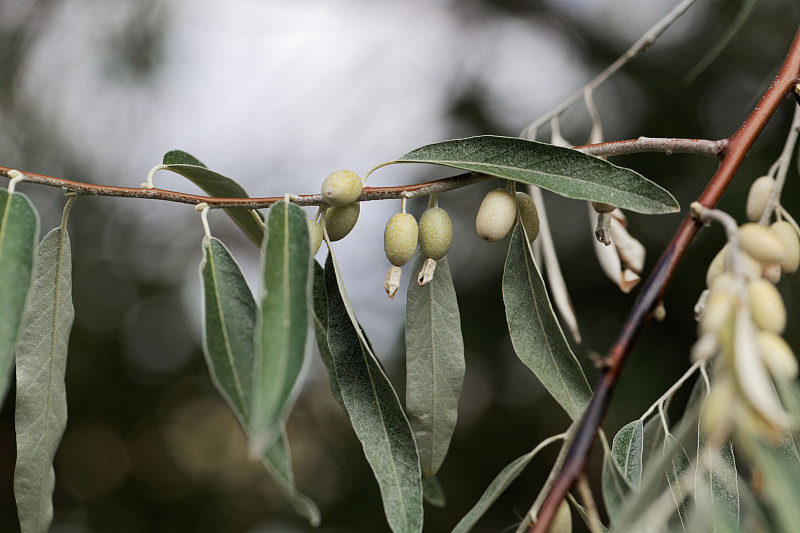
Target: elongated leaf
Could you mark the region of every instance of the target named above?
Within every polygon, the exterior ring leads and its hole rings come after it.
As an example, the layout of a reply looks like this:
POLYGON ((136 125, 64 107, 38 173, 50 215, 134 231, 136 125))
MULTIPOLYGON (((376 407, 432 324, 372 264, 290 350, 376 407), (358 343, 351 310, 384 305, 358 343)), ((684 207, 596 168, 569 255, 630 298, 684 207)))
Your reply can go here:
MULTIPOLYGON (((245 198, 249 197, 245 190, 234 180, 209 169, 201 162, 193 156, 180 150, 174 150, 164 154, 162 168, 180 174, 191 181, 212 197, 229 198, 245 198)), ((231 208, 226 208, 225 211, 231 218, 256 245, 260 246, 264 236, 264 230, 262 224, 254 217, 257 216, 263 220, 261 213, 254 210, 231 208)))
POLYGON ((664 427, 658 414, 650 417, 643 427, 643 436, 642 457, 643 475, 645 475, 652 466, 651 462, 657 462, 663 452, 665 435, 664 427))
MULTIPOLYGON (((419 453, 422 470, 428 476, 435 474, 441 465, 447 452, 456 423, 458 403, 465 374, 464 349, 457 299, 446 258, 441 258, 438 262, 433 280, 420 288, 414 276, 410 280, 407 293, 405 337, 407 374, 406 406, 419 453)), ((418 272, 426 259, 418 253, 411 272, 418 272)))
MULTIPOLYGON (((214 237, 203 240, 204 256, 200 271, 204 286, 205 307, 204 352, 214 384, 236 415, 245 430, 251 433, 249 418, 252 395, 252 377, 254 365, 254 336, 257 310, 254 298, 237 263, 223 243, 214 237)), ((296 510, 315 526, 319 524, 320 517, 318 509, 312 501, 296 489, 291 467, 290 454, 284 428, 281 422, 276 441, 261 454, 261 460, 296 510)))
POLYGON ((68 340, 74 317, 71 289, 71 257, 69 240, 64 226, 49 232, 38 247, 36 276, 26 308, 20 340, 16 352, 17 383, 15 425, 17 441, 17 458, 14 475, 14 489, 22 533, 43 533, 49 530, 53 514, 52 497, 55 479, 52 463, 67 423, 67 409, 64 379, 67 357, 68 340))
POLYGON ((425 501, 429 504, 435 507, 445 507, 446 503, 446 498, 442 487, 436 476, 428 476, 422 475, 423 496, 425 501))
POLYGON ((642 470, 643 436, 643 425, 641 420, 636 420, 626 425, 618 431, 613 440, 612 447, 612 454, 629 484, 635 489, 640 485, 642 470))
POLYGON ((702 481, 696 478, 695 487, 696 501, 710 503, 714 512, 711 516, 712 521, 721 513, 726 513, 734 523, 738 523, 740 510, 738 479, 732 443, 728 440, 717 450, 711 451, 706 448, 705 440, 701 435, 698 441, 698 457, 705 453, 712 453, 710 467, 706 469, 698 466, 698 474, 702 473, 702 481), (704 489, 706 493, 703 497, 698 493, 704 489))
POLYGON ((688 455, 679 443, 675 442, 675 438, 668 434, 664 439, 664 450, 678 450, 672 456, 670 461, 667 466, 666 473, 669 486, 676 506, 678 518, 684 530, 688 532, 688 506, 693 500, 692 494, 684 488, 683 484, 680 482, 681 478, 691 465, 691 462, 688 455))
POLYGON ((324 271, 328 301, 328 341, 344 403, 355 431, 380 488, 386 517, 394 533, 420 532, 423 524, 421 469, 412 431, 396 393, 374 356, 356 329, 359 325, 349 316, 339 285, 340 281, 330 254, 324 271))
POLYGON ((295 205, 285 202, 279 202, 271 208, 269 219, 269 233, 262 250, 262 274, 261 307, 256 332, 256 355, 252 404, 251 425, 257 452, 261 454, 276 437, 280 423, 288 412, 304 360, 308 323, 308 304, 311 293, 311 257, 306 217, 302 209, 295 205))
POLYGON ((36 211, 26 196, 19 193, 9 194, 5 189, 0 189, 0 296, 0 352, 0 405, 2 405, 11 380, 11 371, 14 361, 14 348, 16 344, 20 324, 25 307, 26 296, 30 290, 39 221, 36 211))
POLYGON ((601 482, 603 499, 612 524, 616 521, 626 501, 634 490, 621 468, 615 459, 613 452, 605 456, 603 464, 601 482))
POLYGON ((796 533, 800 519, 800 508, 797 504, 797 496, 800 492, 800 478, 790 462, 779 451, 756 443, 752 451, 754 463, 764 480, 764 494, 763 499, 774 515, 776 524, 779 528, 776 532, 789 533, 796 533))
POLYGON ((204 287, 205 307, 204 352, 214 384, 237 415, 247 430, 252 396, 252 373, 254 366, 254 338, 256 315, 256 303, 237 263, 223 243, 212 237, 203 241, 204 258, 201 264, 201 276, 204 287))
POLYGON ((544 284, 533 260, 529 246, 519 225, 515 229, 511 239, 503 277, 503 296, 510 335, 514 349, 521 361, 530 368, 552 396, 565 410, 571 418, 575 419, 591 396, 591 390, 581 367, 571 350, 555 317, 544 284))
POLYGON ((571 494, 567 494, 569 501, 578 512, 582 519, 589 529, 593 531, 595 530, 604 533, 608 533, 608 530, 602 522, 589 516, 587 509, 577 502, 577 501, 571 494))
POLYGON ((305 495, 297 491, 292 470, 288 440, 282 422, 280 431, 275 442, 261 455, 261 460, 285 494, 296 511, 307 518, 313 527, 317 527, 320 522, 320 513, 315 503, 305 495))
POLYGON ((538 186, 568 198, 605 202, 624 209, 647 214, 661 214, 679 211, 679 206, 674 197, 666 190, 632 170, 619 167, 599 158, 587 155, 571 149, 519 138, 492 136, 479 136, 431 144, 414 150, 397 159, 394 163, 425 163, 441 165, 480 173, 538 186))
POLYGON ((328 325, 327 296, 325 284, 324 271, 322 267, 314 260, 313 301, 313 307, 311 310, 311 317, 313 324, 318 350, 323 363, 328 373, 331 390, 334 397, 347 413, 342 397, 338 381, 336 377, 335 367, 328 343, 328 325))

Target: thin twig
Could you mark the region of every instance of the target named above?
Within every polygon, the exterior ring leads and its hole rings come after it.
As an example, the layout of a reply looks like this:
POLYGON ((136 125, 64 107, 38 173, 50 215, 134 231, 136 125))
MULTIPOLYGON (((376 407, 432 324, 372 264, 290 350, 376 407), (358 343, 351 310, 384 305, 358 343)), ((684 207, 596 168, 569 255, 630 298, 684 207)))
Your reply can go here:
MULTIPOLYGON (((25 182, 61 188, 65 191, 77 195, 89 195, 152 199, 189 204, 207 203, 210 209, 221 208, 239 208, 256 209, 267 208, 277 202, 284 200, 284 196, 256 198, 216 198, 155 188, 136 188, 89 184, 55 177, 27 172, 21 172, 25 182)), ((700 139, 648 138, 641 137, 636 139, 581 146, 576 149, 594 156, 610 156, 643 152, 684 153, 719 157, 725 142, 700 139)), ((495 178, 477 173, 466 173, 420 184, 386 187, 364 187, 358 201, 366 201, 423 197, 456 189, 495 178)), ((321 194, 293 195, 293 202, 301 206, 322 206, 326 204, 321 194)), ((0 176, 11 178, 17 171, 0 165, 0 176)))
MULTIPOLYGON (((659 303, 676 269, 691 242, 703 224, 690 214, 686 216, 645 283, 606 359, 607 363, 602 370, 579 431, 560 473, 538 515, 539 520, 529 528, 529 533, 545 533, 560 503, 582 473, 590 450, 607 409, 622 368, 628 357, 638 336, 659 303)), ((703 206, 713 208, 718 202, 755 141, 786 96, 791 93, 800 79, 800 30, 798 30, 777 76, 737 132, 729 138, 721 164, 698 200, 703 206)))

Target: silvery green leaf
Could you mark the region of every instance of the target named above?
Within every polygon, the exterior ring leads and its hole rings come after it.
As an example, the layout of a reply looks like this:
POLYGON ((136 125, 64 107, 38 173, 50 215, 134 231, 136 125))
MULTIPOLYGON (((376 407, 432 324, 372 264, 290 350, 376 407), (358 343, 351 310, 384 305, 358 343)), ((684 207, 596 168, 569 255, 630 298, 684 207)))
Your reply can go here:
POLYGON ((626 425, 618 431, 613 440, 611 452, 614 458, 619 466, 622 473, 630 485, 635 489, 639 487, 641 479, 642 469, 643 435, 643 425, 641 420, 636 420, 626 425))
POLYGON ((313 527, 317 527, 320 522, 320 513, 315 503, 309 498, 296 490, 291 464, 290 452, 285 429, 281 423, 280 432, 274 442, 261 456, 261 460, 285 494, 296 511, 307 518, 313 527))
POLYGON ((616 521, 626 501, 635 490, 631 485, 612 451, 604 456, 601 479, 602 494, 606 509, 612 524, 616 521))
POLYGON ((567 494, 567 497, 573 506, 578 512, 584 522, 590 530, 594 531, 595 529, 603 533, 608 533, 608 530, 604 524, 598 520, 590 517, 586 508, 577 502, 577 501, 571 494, 567 494))
POLYGON ((624 209, 647 214, 661 214, 679 211, 678 203, 668 191, 632 170, 616 166, 608 161, 567 148, 514 137, 491 136, 487 135, 446 141, 416 148, 392 163, 428 163, 466 170, 537 186, 568 198, 605 202, 624 209))
POLYGON ((643 436, 642 455, 643 475, 645 475, 651 466, 651 462, 657 462, 663 452, 665 433, 663 424, 659 415, 655 414, 649 418, 643 427, 643 436))
POLYGON ((446 498, 442 487, 436 476, 430 476, 422 475, 423 496, 425 501, 429 504, 435 507, 445 507, 446 503, 446 498))
POLYGON ((318 350, 323 363, 327 371, 333 396, 343 408, 347 412, 343 402, 340 388, 336 377, 335 368, 333 360, 328 343, 328 325, 327 296, 325 284, 324 270, 315 260, 314 265, 313 294, 313 303, 311 311, 311 317, 314 329, 318 350))
POLYGON ((256 354, 254 363, 252 405, 250 423, 256 452, 260 454, 275 438, 279 427, 290 409, 304 360, 309 321, 308 303, 311 295, 312 275, 312 264, 306 218, 303 209, 291 203, 279 202, 271 208, 268 221, 269 235, 262 248, 261 277, 262 282, 260 308, 256 329, 256 354))
POLYGON ((203 344, 204 352, 214 384, 234 411, 246 429, 252 396, 252 373, 254 366, 254 338, 256 315, 256 303, 237 263, 223 243, 212 237, 203 241, 204 258, 201 264, 201 277, 204 289, 205 313, 203 344))
MULTIPOLYGON (((204 287, 205 307, 204 336, 203 348, 213 382, 218 390, 228 403, 246 431, 250 432, 249 416, 252 396, 252 378, 254 366, 254 336, 257 310, 254 298, 237 263, 223 243, 214 237, 203 240, 204 258, 200 268, 204 287)), ((288 444, 282 422, 275 440, 260 456, 263 463, 285 494, 294 508, 315 526, 320 522, 319 512, 314 502, 296 490, 292 471, 288 444)))
POLYGON ((328 342, 343 400, 351 422, 380 488, 386 517, 392 530, 396 533, 421 532, 423 523, 422 492, 421 473, 418 456, 411 428, 395 391, 360 332, 357 321, 351 318, 345 302, 338 269, 334 265, 333 256, 329 255, 325 269, 325 277, 328 302, 328 342))
POLYGON ((74 316, 71 287, 71 256, 69 239, 64 225, 47 233, 37 250, 36 275, 27 304, 16 354, 16 401, 15 424, 17 447, 17 457, 14 474, 14 491, 22 533, 43 533, 49 530, 53 514, 52 496, 55 480, 53 461, 67 423, 67 408, 64 378, 66 367, 68 342, 74 316))
MULTIPOLYGON (((191 181, 212 197, 227 198, 248 198, 246 191, 235 181, 223 175, 208 169, 205 165, 193 156, 180 150, 173 150, 164 155, 162 168, 179 174, 191 181)), ((254 243, 260 246, 264 236, 263 226, 255 217, 263 221, 263 216, 259 211, 236 208, 226 208, 225 211, 230 217, 254 243)))
POLYGON ((678 518, 684 530, 688 527, 688 509, 689 505, 694 499, 690 491, 685 488, 681 480, 682 477, 692 464, 688 455, 681 445, 675 441, 674 436, 667 434, 664 439, 664 450, 676 450, 672 454, 671 458, 667 465, 666 472, 667 479, 677 511, 678 518))
POLYGON ((796 533, 800 520, 800 508, 797 504, 797 496, 800 492, 800 477, 790 461, 785 458, 780 451, 763 445, 752 439, 754 445, 750 451, 752 455, 754 465, 763 477, 763 501, 772 512, 777 533, 796 533))
POLYGON ((711 516, 712 521, 719 511, 726 513, 733 522, 738 523, 740 510, 738 479, 732 443, 729 439, 717 450, 712 450, 706 446, 705 438, 701 434, 698 440, 698 457, 702 458, 699 462, 710 460, 710 468, 697 467, 695 482, 695 501, 699 504, 708 502, 715 511, 711 516), (711 453, 711 458, 703 458, 706 453, 711 453), (699 492, 705 490, 705 495, 699 492))
POLYGON ((36 210, 26 196, 20 193, 9 194, 5 189, 0 189, 0 296, 0 362, 0 406, 5 398, 12 376, 11 370, 14 363, 14 348, 16 344, 27 295, 31 284, 39 222, 36 210))
POLYGON ((533 259, 529 244, 524 237, 521 227, 517 225, 511 239, 503 276, 503 297, 509 331, 514 349, 521 361, 530 368, 552 396, 565 410, 571 418, 575 419, 591 396, 591 389, 580 365, 568 344, 551 307, 545 287, 533 259))
MULTIPOLYGON (((428 476, 435 474, 441 465, 447 452, 456 423, 458 405, 465 372, 464 349, 457 298, 446 258, 441 258, 437 263, 433 279, 423 287, 418 286, 415 276, 411 276, 407 292, 405 337, 407 374, 406 407, 419 453, 422 470, 428 476)), ((426 258, 418 253, 411 272, 419 272, 426 258)))

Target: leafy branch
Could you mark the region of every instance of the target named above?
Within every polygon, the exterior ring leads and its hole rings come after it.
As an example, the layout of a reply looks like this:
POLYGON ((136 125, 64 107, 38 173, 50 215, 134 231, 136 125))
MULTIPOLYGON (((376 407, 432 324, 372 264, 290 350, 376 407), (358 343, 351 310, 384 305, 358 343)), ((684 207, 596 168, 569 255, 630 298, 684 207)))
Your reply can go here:
MULTIPOLYGON (((567 493, 582 475, 588 455, 608 407, 621 371, 640 333, 661 301, 674 273, 684 256, 689 245, 696 236, 703 224, 688 213, 645 283, 607 356, 602 362, 596 388, 584 415, 580 427, 559 475, 552 487, 534 522, 531 516, 525 517, 529 533, 542 533, 548 530, 557 510, 567 493)), ((799 29, 775 79, 738 130, 727 140, 721 164, 697 200, 704 207, 713 208, 718 202, 752 146, 787 95, 800 91, 800 32, 799 29)))

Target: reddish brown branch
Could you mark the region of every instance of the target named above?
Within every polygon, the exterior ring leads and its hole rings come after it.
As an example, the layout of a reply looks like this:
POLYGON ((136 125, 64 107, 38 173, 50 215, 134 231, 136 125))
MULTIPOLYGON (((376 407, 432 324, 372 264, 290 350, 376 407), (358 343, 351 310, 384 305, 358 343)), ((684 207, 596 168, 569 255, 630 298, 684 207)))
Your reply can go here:
MULTIPOLYGON (((602 371, 575 440, 569 452, 561 470, 538 514, 536 523, 529 526, 528 533, 546 533, 560 503, 583 472, 590 449, 606 412, 621 370, 640 332, 661 300, 670 281, 687 248, 700 229, 701 224, 688 213, 645 283, 606 359, 607 363, 602 371)), ((727 141, 720 166, 697 201, 706 207, 713 208, 717 203, 757 138, 782 102, 800 80, 800 33, 799 29, 777 76, 738 131, 727 141)))

